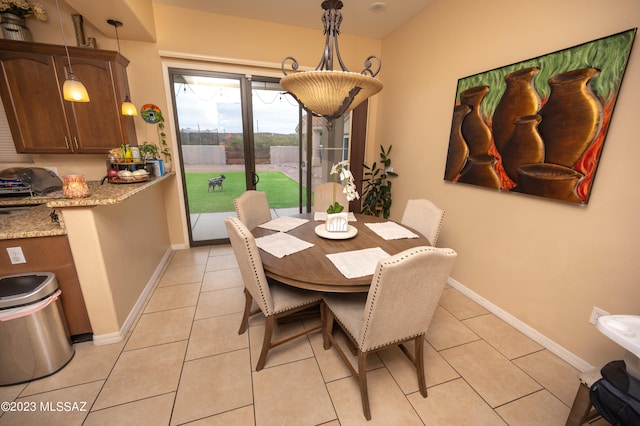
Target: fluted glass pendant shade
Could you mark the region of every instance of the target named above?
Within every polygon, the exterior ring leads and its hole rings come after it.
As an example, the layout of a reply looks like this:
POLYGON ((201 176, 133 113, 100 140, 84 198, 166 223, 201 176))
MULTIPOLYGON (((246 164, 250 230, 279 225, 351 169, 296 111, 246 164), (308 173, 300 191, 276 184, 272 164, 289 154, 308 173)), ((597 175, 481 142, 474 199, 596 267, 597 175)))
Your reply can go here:
POLYGON ((64 100, 75 102, 89 102, 90 100, 86 87, 79 81, 73 73, 70 73, 69 78, 64 82, 63 87, 63 96, 64 100))
POLYGON ((135 106, 130 100, 129 96, 127 95, 121 107, 121 114, 125 116, 137 116, 138 114, 137 108, 135 106))
POLYGON ((316 70, 291 74, 281 79, 280 84, 287 91, 293 94, 298 101, 307 109, 320 116, 328 118, 337 118, 349 112, 371 96, 381 91, 383 86, 380 81, 370 76, 352 72, 344 71, 316 70))
POLYGON ((350 72, 343 62, 339 52, 338 39, 342 17, 341 10, 344 4, 339 0, 324 0, 321 5, 324 11, 322 19, 326 39, 322 58, 315 70, 310 71, 298 72, 299 65, 296 59, 290 56, 284 59, 282 63, 282 70, 285 75, 280 81, 281 86, 301 103, 304 107, 315 115, 331 120, 335 119, 349 112, 371 96, 381 91, 383 86, 381 82, 375 78, 381 67, 381 60, 375 55, 368 56, 364 63, 365 67, 361 73, 350 72), (341 70, 333 70, 334 50, 341 70), (289 61, 293 72, 287 73, 285 66, 289 61), (377 69, 372 69, 372 59, 377 62, 377 69))

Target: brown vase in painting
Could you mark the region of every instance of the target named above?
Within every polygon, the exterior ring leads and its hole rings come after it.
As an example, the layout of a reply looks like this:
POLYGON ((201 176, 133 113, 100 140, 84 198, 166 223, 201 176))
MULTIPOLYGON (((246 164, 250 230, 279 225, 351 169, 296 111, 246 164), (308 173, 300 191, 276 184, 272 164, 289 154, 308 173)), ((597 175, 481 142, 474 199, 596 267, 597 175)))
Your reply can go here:
POLYGON ((485 155, 488 153, 491 142, 491 133, 489 128, 482 117, 481 108, 482 101, 489 90, 489 86, 476 86, 463 91, 460 95, 460 104, 469 106, 471 110, 468 115, 464 118, 461 131, 469 149, 469 156, 485 155))
POLYGON ((482 155, 478 156, 469 157, 467 163, 462 171, 458 182, 466 183, 498 189, 500 188, 500 180, 495 169, 496 158, 490 155, 482 155))
POLYGON ((454 109, 448 149, 444 179, 450 181, 454 180, 458 175, 467 161, 469 150, 461 131, 462 123, 465 117, 472 109, 467 105, 457 105, 454 109))
POLYGON ((573 166, 585 151, 597 134, 602 124, 602 105, 592 91, 589 82, 599 71, 594 68, 586 68, 569 71, 552 77, 548 80, 551 90, 548 101, 538 113, 543 117, 538 129, 545 146, 545 162, 558 164, 569 168, 573 166))
POLYGON ((569 168, 555 164, 539 163, 537 164, 529 164, 520 168, 520 182, 518 186, 518 190, 523 193, 575 203, 583 203, 576 193, 576 187, 584 175, 579 172, 569 168))
POLYGON ((541 120, 541 115, 534 114, 525 116, 514 120, 514 124, 515 128, 511 136, 506 142, 501 153, 503 166, 506 172, 513 181, 518 183, 519 179, 519 175, 518 171, 520 167, 527 164, 540 163, 544 160, 544 147, 542 139, 537 131, 537 127, 541 120))
POLYGON ((507 74, 503 77, 506 83, 506 88, 494 112, 492 119, 492 128, 494 143, 498 152, 502 153, 502 149, 510 137, 516 127, 515 122, 519 117, 536 114, 540 103, 538 94, 535 89, 533 83, 533 79, 540 70, 538 67, 530 67, 521 69, 507 74))

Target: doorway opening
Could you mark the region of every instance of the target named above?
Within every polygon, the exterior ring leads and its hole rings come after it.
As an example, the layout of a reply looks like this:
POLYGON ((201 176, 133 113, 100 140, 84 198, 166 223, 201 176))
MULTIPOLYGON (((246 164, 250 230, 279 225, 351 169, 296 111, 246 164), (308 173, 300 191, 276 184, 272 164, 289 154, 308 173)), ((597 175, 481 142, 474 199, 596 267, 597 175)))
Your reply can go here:
POLYGON ((330 180, 329 174, 332 164, 347 158, 349 154, 350 116, 334 121, 334 139, 330 141, 325 119, 308 115, 292 96, 283 91, 277 78, 187 69, 169 68, 178 150, 177 156, 181 169, 190 246, 221 244, 229 242, 223 220, 228 216, 235 216, 233 200, 246 190, 255 189, 266 193, 274 217, 311 211, 312 192, 315 185, 330 180))

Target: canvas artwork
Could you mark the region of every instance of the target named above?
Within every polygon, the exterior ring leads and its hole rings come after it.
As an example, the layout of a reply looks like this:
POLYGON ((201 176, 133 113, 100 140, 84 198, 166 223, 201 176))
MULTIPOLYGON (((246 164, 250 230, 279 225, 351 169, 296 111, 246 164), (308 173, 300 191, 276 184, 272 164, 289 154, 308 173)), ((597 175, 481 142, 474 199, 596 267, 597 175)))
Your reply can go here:
POLYGON ((589 199, 593 181, 637 29, 626 31, 549 54, 460 79, 457 86, 444 179, 506 191, 524 193, 573 203, 586 204, 589 199))

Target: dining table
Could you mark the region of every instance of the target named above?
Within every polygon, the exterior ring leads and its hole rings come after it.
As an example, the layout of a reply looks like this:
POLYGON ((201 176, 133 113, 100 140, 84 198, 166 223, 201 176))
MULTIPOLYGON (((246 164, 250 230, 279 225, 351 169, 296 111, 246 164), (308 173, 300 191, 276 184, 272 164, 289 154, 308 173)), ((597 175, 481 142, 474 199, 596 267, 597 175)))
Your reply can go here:
MULTIPOLYGON (((374 274, 347 278, 326 255, 330 255, 360 250, 380 248, 390 256, 411 248, 431 245, 427 238, 402 224, 401 226, 415 235, 409 238, 384 239, 366 224, 386 223, 388 219, 360 214, 351 214, 349 233, 329 233, 324 228, 324 221, 314 220, 314 212, 288 216, 308 221, 285 232, 311 245, 307 248, 281 257, 275 256, 260 247, 259 251, 266 276, 291 286, 312 290, 339 293, 368 292, 374 274)), ((268 236, 280 231, 265 228, 261 225, 250 230, 257 241, 262 237, 268 236)))

